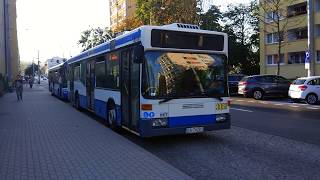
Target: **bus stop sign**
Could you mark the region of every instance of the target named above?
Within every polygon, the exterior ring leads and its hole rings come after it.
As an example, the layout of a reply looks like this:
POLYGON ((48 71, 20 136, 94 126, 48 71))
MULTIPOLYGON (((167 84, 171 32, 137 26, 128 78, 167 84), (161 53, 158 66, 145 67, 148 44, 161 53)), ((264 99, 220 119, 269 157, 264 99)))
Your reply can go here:
POLYGON ((311 52, 307 51, 305 53, 305 69, 309 69, 310 67, 310 53, 311 52))

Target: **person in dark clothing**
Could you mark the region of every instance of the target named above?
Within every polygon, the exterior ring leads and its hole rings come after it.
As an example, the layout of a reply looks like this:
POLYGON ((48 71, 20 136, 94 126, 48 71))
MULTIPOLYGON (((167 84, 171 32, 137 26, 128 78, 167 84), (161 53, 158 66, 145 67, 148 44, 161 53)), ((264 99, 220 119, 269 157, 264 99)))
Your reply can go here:
POLYGON ((29 82, 30 88, 34 87, 33 86, 34 81, 33 77, 30 77, 29 82))
POLYGON ((22 100, 20 101, 22 101, 23 87, 23 81, 20 75, 19 74, 14 82, 14 88, 15 86, 18 101, 22 100))

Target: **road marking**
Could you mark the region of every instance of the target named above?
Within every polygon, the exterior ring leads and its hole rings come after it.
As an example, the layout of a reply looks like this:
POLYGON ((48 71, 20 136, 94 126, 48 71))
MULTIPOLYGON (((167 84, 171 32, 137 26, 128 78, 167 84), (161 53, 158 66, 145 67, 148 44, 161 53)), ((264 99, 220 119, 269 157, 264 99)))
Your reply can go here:
POLYGON ((230 108, 231 110, 235 110, 239 111, 248 112, 252 113, 254 111, 244 109, 234 108, 230 108))
POLYGON ((293 103, 294 105, 307 106, 309 104, 305 104, 293 103))
POLYGON ((237 100, 235 101, 241 102, 245 101, 243 100, 237 100))
POLYGON ((284 104, 279 103, 277 104, 273 104, 276 106, 283 106, 284 104))
POLYGON ((254 103, 254 101, 247 101, 250 103, 254 103))
POLYGON ((307 109, 316 110, 320 109, 319 108, 315 107, 307 107, 307 109))
POLYGON ((299 106, 292 105, 288 105, 293 108, 298 108, 299 106))
POLYGON ((262 101, 259 102, 262 104, 268 104, 268 102, 262 101))

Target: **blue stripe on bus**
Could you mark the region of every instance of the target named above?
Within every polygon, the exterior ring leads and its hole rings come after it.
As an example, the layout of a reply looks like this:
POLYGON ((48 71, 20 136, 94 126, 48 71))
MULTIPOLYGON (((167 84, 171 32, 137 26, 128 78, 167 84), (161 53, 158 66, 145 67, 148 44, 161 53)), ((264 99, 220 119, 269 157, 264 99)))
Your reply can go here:
POLYGON ((131 34, 120 39, 116 40, 115 45, 118 46, 122 45, 123 44, 127 43, 131 41, 135 41, 133 40, 137 39, 141 37, 141 30, 139 29, 138 31, 131 34))
POLYGON ((80 107, 85 108, 87 108, 87 97, 82 95, 79 95, 79 101, 80 107))
POLYGON ((178 127, 192 126, 199 125, 203 125, 214 124, 215 122, 215 115, 199 115, 197 116, 191 116, 173 117, 169 117, 168 120, 169 128, 178 127))
POLYGON ((95 109, 94 107, 95 111, 95 114, 98 115, 98 116, 103 118, 106 119, 106 112, 107 108, 106 106, 106 102, 99 100, 95 99, 95 109))

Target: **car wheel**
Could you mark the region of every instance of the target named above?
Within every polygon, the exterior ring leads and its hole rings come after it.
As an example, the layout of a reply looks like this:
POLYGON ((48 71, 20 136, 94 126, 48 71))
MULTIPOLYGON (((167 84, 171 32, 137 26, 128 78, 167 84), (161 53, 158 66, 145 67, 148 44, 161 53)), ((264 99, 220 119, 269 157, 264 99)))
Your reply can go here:
POLYGON ((313 94, 309 94, 308 96, 307 94, 306 101, 308 104, 312 104, 313 105, 317 103, 318 99, 317 95, 313 94))
POLYGON ((110 128, 114 130, 117 130, 116 119, 116 111, 114 106, 110 106, 112 107, 108 108, 107 113, 107 123, 110 128))
POLYGON ((253 98, 257 100, 261 100, 263 97, 263 92, 260 90, 254 90, 253 94, 253 98))

